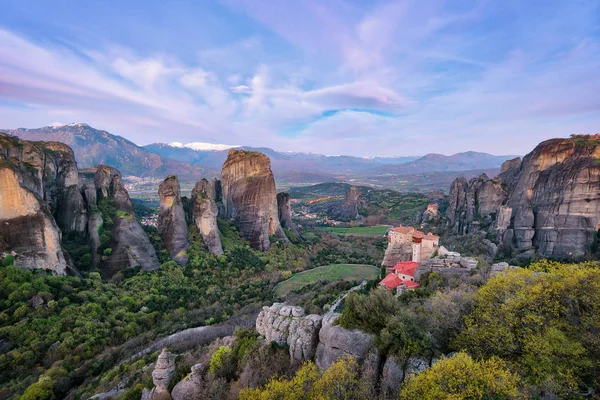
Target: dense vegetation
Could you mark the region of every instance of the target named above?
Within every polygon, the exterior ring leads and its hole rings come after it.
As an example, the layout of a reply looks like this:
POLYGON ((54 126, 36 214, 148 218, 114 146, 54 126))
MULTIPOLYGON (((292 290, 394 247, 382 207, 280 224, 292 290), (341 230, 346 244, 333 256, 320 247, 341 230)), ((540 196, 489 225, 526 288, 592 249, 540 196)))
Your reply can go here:
MULTIPOLYGON (((376 334, 376 343, 381 353, 404 360, 414 357, 431 360, 454 351, 464 351, 478 362, 504 363, 507 369, 518 375, 520 393, 535 396, 555 394, 562 397, 599 388, 600 351, 600 269, 596 263, 568 264, 543 261, 531 265, 528 269, 518 269, 493 277, 479 288, 480 280, 474 278, 471 283, 447 284, 432 273, 421 289, 407 293, 397 300, 386 291, 373 291, 369 295, 351 294, 346 301, 346 306, 339 321, 342 326, 349 328, 359 328, 376 334)), ((435 382, 444 369, 441 365, 420 379, 435 382)))
MULTIPOLYGON (((364 186, 359 186, 362 201, 359 210, 360 215, 368 219, 369 225, 382 224, 407 224, 411 225, 415 223, 417 215, 424 211, 429 201, 425 195, 417 193, 403 193, 386 189, 375 189, 364 186)), ((344 197, 351 185, 340 183, 324 183, 310 186, 293 188, 288 191, 293 199, 298 199, 302 202, 292 205, 296 209, 304 205, 312 212, 334 218, 337 210, 343 202, 344 197), (321 201, 313 202, 316 198, 321 201)))
MULTIPOLYGON (((99 356, 107 346, 116 346, 139 335, 146 341, 187 327, 214 323, 225 320, 246 306, 267 304, 272 301, 272 289, 283 271, 291 267, 306 268, 309 259, 306 250, 291 244, 276 243, 267 253, 257 252, 245 245, 231 225, 223 229, 226 255, 213 257, 204 247, 195 228, 190 229, 189 263, 183 268, 171 261, 163 263, 159 271, 140 273, 136 271, 119 272, 111 281, 103 281, 97 272, 89 272, 82 278, 50 275, 40 270, 28 271, 12 265, 1 266, 0 274, 0 345, 4 350, 0 355, 0 397, 8 397, 20 392, 43 375, 44 387, 51 385, 59 398, 88 377, 96 376, 112 364, 114 360, 104 360, 99 356)), ((220 225, 229 225, 222 220, 220 225)))

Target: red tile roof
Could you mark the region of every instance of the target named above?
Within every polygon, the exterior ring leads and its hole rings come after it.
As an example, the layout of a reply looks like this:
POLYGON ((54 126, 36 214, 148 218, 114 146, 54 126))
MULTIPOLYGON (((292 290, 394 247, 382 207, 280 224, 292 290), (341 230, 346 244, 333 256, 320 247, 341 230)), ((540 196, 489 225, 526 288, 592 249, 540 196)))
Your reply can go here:
POLYGON ((378 285, 384 285, 388 290, 392 290, 402 285, 406 286, 407 289, 414 289, 419 287, 420 285, 419 283, 408 280, 401 280, 395 273, 389 273, 378 285))
POLYGON ((401 274, 410 276, 414 277, 414 274, 416 269, 420 264, 416 262, 410 261, 401 261, 395 265, 392 270, 397 274, 401 274))
POLYGON ((402 284, 402 280, 395 274, 394 273, 390 273, 378 284, 381 285, 385 285, 388 290, 392 290, 402 284))
POLYGON ((419 283, 407 280, 403 280, 400 282, 408 288, 406 289, 414 289, 419 287, 420 285, 419 283))

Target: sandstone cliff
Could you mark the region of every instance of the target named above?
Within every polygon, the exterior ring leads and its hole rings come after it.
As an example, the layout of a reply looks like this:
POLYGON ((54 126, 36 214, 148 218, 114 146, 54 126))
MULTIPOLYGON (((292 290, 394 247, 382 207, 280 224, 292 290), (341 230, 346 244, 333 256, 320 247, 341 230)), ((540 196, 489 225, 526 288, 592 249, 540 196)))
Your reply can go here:
POLYGON ((360 215, 358 210, 361 202, 361 196, 360 189, 356 187, 352 186, 348 190, 345 196, 344 202, 341 206, 339 213, 339 218, 343 220, 352 220, 359 219, 360 215))
POLYGON ((294 235, 298 236, 298 232, 297 228, 295 224, 291 218, 291 209, 290 202, 291 198, 288 193, 283 192, 277 194, 278 216, 281 223, 283 227, 289 229, 294 235))
POLYGON ((217 186, 216 181, 211 184, 205 179, 200 180, 202 181, 197 182, 192 192, 192 209, 194 222, 202 236, 204 243, 213 255, 220 255, 224 253, 223 250, 216 218, 217 218, 218 210, 216 202, 217 186))
POLYGON ((568 139, 553 139, 541 143, 521 161, 516 159, 505 162, 498 177, 491 180, 483 176, 468 183, 464 179, 457 179, 452 185, 450 193, 450 205, 446 213, 453 231, 460 234, 471 232, 481 229, 494 233, 498 244, 527 256, 535 254, 542 257, 564 258, 581 257, 589 250, 595 231, 600 228, 600 135, 578 135, 568 139))
POLYGON ((173 259, 180 264, 184 265, 187 261, 187 257, 186 250, 188 246, 188 226, 185 217, 184 209, 180 194, 180 187, 178 179, 175 175, 170 175, 159 185, 160 210, 158 220, 158 230, 161 237, 166 248, 173 259))
POLYGON ((87 222, 87 210, 81 208, 83 201, 78 186, 78 176, 74 156, 68 147, 58 143, 31 143, 0 133, 0 256, 4 254, 13 254, 17 265, 27 268, 40 268, 50 270, 58 274, 77 273, 66 259, 61 244, 62 233, 54 218, 58 217, 63 229, 85 231, 87 222), (80 207, 71 211, 64 208, 80 207))
POLYGON ((225 217, 235 221, 242 235, 249 240, 253 248, 265 251, 270 247, 269 235, 275 235, 281 240, 287 241, 279 220, 275 185, 275 181, 270 166, 270 159, 262 153, 239 150, 231 150, 222 169, 222 188, 224 211, 225 217))
MULTIPOLYGON (((130 199, 127 191, 122 182, 120 175, 117 174, 111 177, 109 198, 117 211, 113 221, 114 225, 111 233, 110 246, 112 252, 102 264, 101 271, 104 276, 109 277, 121 270, 139 266, 145 271, 158 269, 160 266, 155 250, 150 241, 146 233, 137 219, 130 199)), ((100 167, 99 173, 105 175, 106 171, 100 167)), ((102 188, 97 189, 100 192, 102 188)))
POLYGON ((349 355, 360 361, 364 359, 369 351, 373 346, 373 336, 357 330, 348 330, 334 324, 340 314, 328 314, 324 316, 311 314, 305 316, 303 308, 291 306, 280 303, 275 303, 270 307, 263 307, 256 321, 256 330, 269 342, 274 341, 281 345, 288 345, 291 359, 298 364, 316 358, 316 362, 319 368, 326 369, 339 358, 349 355))
POLYGON ((74 232, 87 239, 92 257, 92 266, 99 267, 105 276, 109 276, 118 270, 138 265, 146 269, 158 268, 158 261, 153 247, 135 216, 130 198, 121 181, 119 172, 113 168, 101 166, 79 171, 72 150, 65 144, 54 142, 30 142, 0 133, 0 225, 0 256, 9 253, 15 255, 15 264, 28 268, 41 268, 51 270, 57 274, 78 273, 70 264, 69 259, 62 247, 62 235, 74 232), (101 246, 100 233, 104 223, 102 214, 98 207, 98 199, 107 198, 118 212, 112 219, 113 226, 110 242, 112 253, 101 266, 101 257, 98 251, 101 246))

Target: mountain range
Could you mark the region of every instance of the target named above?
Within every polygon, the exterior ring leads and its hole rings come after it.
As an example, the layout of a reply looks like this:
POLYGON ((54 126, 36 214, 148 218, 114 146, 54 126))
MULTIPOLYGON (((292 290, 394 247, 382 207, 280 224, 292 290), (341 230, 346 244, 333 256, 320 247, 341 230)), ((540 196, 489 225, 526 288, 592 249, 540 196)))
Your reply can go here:
POLYGON ((82 168, 90 167, 101 164, 111 166, 120 170, 125 176, 150 177, 164 177, 169 174, 177 174, 182 179, 191 181, 201 176, 216 176, 216 171, 199 165, 170 158, 151 152, 120 136, 101 130, 96 129, 84 123, 73 123, 65 125, 44 127, 36 129, 21 128, 12 130, 6 129, 0 131, 29 141, 56 141, 69 145, 74 151, 78 165, 82 168))
POLYGON ((96 129, 84 123, 74 123, 65 125, 44 127, 36 129, 23 128, 0 130, 26 140, 41 141, 56 141, 64 143, 73 148, 79 165, 83 168, 101 164, 111 165, 119 169, 126 176, 162 178, 169 174, 177 174, 182 182, 194 182, 200 177, 213 177, 218 175, 230 149, 233 148, 264 153, 270 158, 273 171, 278 182, 293 184, 343 181, 359 177, 364 179, 394 175, 410 175, 437 172, 463 171, 499 168, 503 161, 516 157, 512 155, 498 156, 470 151, 449 156, 438 154, 428 154, 422 157, 412 156, 386 157, 362 157, 342 155, 325 155, 314 153, 283 152, 264 147, 219 145, 208 143, 155 143, 141 147, 120 136, 114 135, 106 131, 96 129))

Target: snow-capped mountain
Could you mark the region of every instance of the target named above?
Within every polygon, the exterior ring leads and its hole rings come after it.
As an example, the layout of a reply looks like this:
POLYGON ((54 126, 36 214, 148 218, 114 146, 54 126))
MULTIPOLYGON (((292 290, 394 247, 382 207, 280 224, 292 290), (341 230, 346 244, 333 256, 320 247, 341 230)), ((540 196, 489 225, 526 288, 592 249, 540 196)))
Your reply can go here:
POLYGON ((168 144, 169 146, 177 148, 187 148, 198 151, 219 151, 228 150, 233 148, 242 147, 239 145, 215 144, 211 143, 199 142, 193 142, 185 144, 180 142, 173 142, 168 144))

